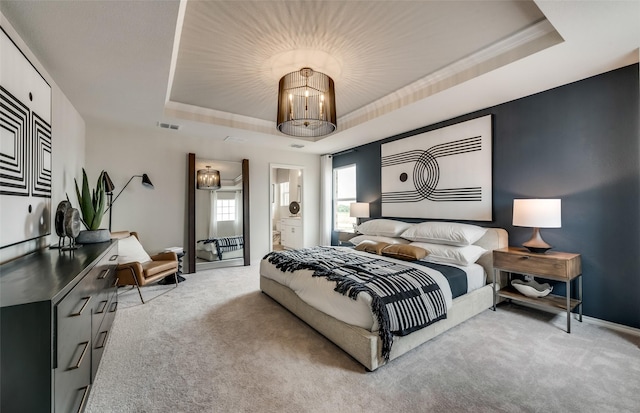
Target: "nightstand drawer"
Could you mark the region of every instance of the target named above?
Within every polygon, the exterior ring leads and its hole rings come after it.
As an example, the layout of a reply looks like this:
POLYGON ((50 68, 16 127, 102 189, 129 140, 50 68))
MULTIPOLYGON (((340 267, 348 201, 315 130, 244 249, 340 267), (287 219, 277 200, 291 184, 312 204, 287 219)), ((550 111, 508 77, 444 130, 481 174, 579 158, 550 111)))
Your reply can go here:
POLYGON ((545 254, 533 254, 524 249, 510 247, 504 249, 494 250, 493 258, 494 262, 494 267, 506 271, 533 275, 542 277, 546 276, 553 279, 572 279, 581 274, 581 264, 579 254, 564 253, 558 252, 548 252, 545 254))

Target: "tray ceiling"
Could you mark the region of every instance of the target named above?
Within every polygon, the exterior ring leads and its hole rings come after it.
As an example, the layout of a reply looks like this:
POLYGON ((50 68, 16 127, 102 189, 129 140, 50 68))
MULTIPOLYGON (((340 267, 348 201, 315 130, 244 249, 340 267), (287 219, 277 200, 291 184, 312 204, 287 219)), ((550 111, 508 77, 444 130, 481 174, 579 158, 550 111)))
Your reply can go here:
POLYGON ((0 0, 3 26, 12 26, 36 57, 34 64, 52 77, 47 79, 65 93, 61 98, 69 100, 86 121, 89 130, 103 123, 151 129, 161 123, 178 124, 179 130, 154 129, 159 136, 180 139, 185 136, 205 138, 210 144, 257 145, 274 150, 293 150, 312 153, 333 153, 513 100, 638 62, 640 39, 640 2, 634 1, 329 1, 184 1, 174 0, 152 1, 44 1, 0 0), (336 80, 338 131, 313 143, 279 134, 275 126, 277 83, 279 77, 304 65, 329 74, 336 80))
MULTIPOLYGON (((174 46, 173 77, 170 84, 169 101, 180 105, 167 105, 189 113, 208 111, 207 122, 249 129, 259 128, 261 132, 276 134, 275 124, 278 80, 287 73, 306 67, 328 74, 335 80, 339 131, 360 122, 342 123, 346 116, 359 110, 379 115, 421 98, 425 89, 447 77, 458 77, 460 81, 467 80, 470 68, 475 75, 483 73, 481 66, 492 67, 491 60, 501 57, 504 64, 562 40, 532 1, 396 2, 298 1, 281 2, 267 1, 189 1, 183 9, 182 24, 178 27, 179 39, 174 46), (513 53, 509 60, 503 56, 526 45, 526 52, 513 53), (238 115, 243 117, 241 122, 233 121, 238 115), (425 82, 425 78, 435 74, 435 78, 425 82)), ((370 119, 371 115, 366 113, 362 121, 370 119)))

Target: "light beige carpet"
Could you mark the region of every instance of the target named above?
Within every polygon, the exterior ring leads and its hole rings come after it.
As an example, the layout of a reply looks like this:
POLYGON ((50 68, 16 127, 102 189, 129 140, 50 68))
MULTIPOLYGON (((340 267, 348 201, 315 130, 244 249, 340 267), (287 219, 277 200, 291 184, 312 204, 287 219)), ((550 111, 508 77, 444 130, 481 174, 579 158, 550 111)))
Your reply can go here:
POLYGON ((572 335, 564 332, 565 321, 563 317, 510 305, 500 306, 497 312, 487 311, 371 373, 323 337, 259 291, 257 266, 211 270, 186 276, 187 280, 174 289, 169 286, 154 286, 142 288, 147 304, 141 305, 136 290, 121 290, 119 310, 87 406, 86 412, 505 412, 640 412, 640 339, 584 323, 572 322, 572 335))

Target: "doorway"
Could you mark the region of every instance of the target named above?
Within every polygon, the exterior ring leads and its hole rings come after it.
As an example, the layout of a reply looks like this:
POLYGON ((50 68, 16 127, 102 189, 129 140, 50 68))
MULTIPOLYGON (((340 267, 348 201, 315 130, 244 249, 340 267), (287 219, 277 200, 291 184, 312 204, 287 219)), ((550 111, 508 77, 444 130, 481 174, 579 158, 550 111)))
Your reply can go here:
POLYGON ((304 232, 303 217, 304 213, 303 166, 271 164, 270 169, 270 221, 270 251, 304 248, 304 232))

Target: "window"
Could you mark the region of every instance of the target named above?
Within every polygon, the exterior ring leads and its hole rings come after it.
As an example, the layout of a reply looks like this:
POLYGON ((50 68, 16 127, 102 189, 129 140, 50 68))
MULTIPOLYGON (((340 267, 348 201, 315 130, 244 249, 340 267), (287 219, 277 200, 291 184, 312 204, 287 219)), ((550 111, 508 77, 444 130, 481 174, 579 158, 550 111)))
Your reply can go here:
POLYGON ((236 210, 235 199, 218 199, 216 205, 216 219, 218 222, 223 221, 236 221, 236 210))
POLYGON ((280 188, 280 204, 281 206, 285 206, 289 205, 289 182, 283 182, 279 184, 280 188))
POLYGON ((334 187, 333 204, 334 210, 334 230, 339 231, 352 232, 356 222, 356 217, 350 217, 350 204, 356 201, 356 164, 346 166, 333 169, 334 187))

